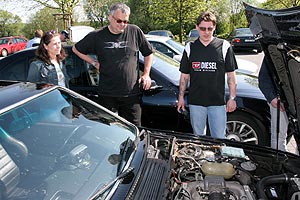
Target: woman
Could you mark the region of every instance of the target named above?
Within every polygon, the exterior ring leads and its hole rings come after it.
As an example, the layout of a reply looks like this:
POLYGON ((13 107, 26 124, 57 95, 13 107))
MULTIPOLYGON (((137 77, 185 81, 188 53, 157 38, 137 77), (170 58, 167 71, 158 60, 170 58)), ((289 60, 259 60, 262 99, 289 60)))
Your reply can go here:
POLYGON ((34 82, 40 82, 49 83, 66 87, 68 87, 68 76, 66 72, 66 69, 62 61, 66 58, 66 53, 62 47, 60 38, 60 34, 53 31, 49 31, 44 34, 41 39, 40 45, 36 51, 36 58, 30 65, 27 81, 34 82))

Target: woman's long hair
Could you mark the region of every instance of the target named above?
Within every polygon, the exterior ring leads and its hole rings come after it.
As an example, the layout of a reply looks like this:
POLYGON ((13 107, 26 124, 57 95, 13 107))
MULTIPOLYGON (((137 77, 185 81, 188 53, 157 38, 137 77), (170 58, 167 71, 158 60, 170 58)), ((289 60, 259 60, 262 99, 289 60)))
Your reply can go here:
MULTIPOLYGON (((44 33, 41 39, 40 44, 37 49, 35 53, 37 58, 48 64, 51 64, 50 58, 48 54, 48 51, 45 49, 44 44, 48 45, 50 43, 51 39, 57 36, 60 37, 60 34, 55 32, 56 31, 49 31, 44 33)), ((64 60, 66 57, 67 56, 65 51, 63 47, 62 47, 60 52, 61 53, 56 56, 58 61, 58 62, 64 60)))

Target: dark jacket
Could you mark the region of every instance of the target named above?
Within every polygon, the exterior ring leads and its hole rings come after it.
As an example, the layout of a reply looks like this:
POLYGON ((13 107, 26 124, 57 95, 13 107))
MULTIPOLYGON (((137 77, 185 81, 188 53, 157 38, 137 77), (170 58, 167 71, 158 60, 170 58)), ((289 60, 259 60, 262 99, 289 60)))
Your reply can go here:
POLYGON ((267 63, 266 59, 263 59, 263 60, 258 77, 259 87, 259 88, 262 92, 269 103, 275 98, 277 97, 278 93, 278 91, 273 79, 272 75, 268 69, 267 63))
MULTIPOLYGON (((58 85, 58 78, 55 67, 53 64, 47 64, 44 62, 40 60, 34 60, 30 65, 28 74, 27 81, 34 82, 53 83, 51 84, 58 85)), ((60 62, 60 66, 65 77, 65 83, 66 87, 69 87, 68 82, 69 84, 69 77, 67 74, 65 66, 62 62, 60 62)))

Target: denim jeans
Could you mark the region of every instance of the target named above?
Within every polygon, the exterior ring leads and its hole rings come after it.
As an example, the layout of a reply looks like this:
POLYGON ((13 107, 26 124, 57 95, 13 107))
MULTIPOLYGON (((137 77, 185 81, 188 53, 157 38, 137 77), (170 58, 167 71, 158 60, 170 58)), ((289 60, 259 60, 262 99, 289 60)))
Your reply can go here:
MULTIPOLYGON (((278 145, 278 149, 283 151, 287 151, 286 144, 287 142, 286 137, 287 139, 288 120, 286 113, 287 112, 281 112, 280 110, 280 119, 279 128, 278 145)), ((269 103, 270 108, 271 120, 271 148, 276 149, 277 147, 277 109, 275 108, 270 104, 269 103)))
POLYGON ((206 124, 207 118, 208 116, 208 120, 211 136, 217 138, 225 138, 226 126, 227 115, 226 114, 226 107, 225 105, 219 106, 210 106, 206 107, 197 105, 189 105, 190 113, 191 124, 192 124, 194 134, 199 135, 205 135, 206 133, 206 124))

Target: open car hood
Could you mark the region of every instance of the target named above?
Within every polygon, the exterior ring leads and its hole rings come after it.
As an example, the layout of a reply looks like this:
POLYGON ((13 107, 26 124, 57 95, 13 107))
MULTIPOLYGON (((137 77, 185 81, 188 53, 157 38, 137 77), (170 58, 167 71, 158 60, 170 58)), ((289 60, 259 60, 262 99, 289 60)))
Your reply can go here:
POLYGON ((253 33, 260 41, 267 60, 274 75, 275 82, 279 84, 281 98, 285 106, 295 133, 297 143, 299 146, 300 124, 300 6, 296 7, 278 10, 268 10, 256 8, 244 3, 245 8, 245 12, 247 19, 250 24, 250 28, 253 33))

